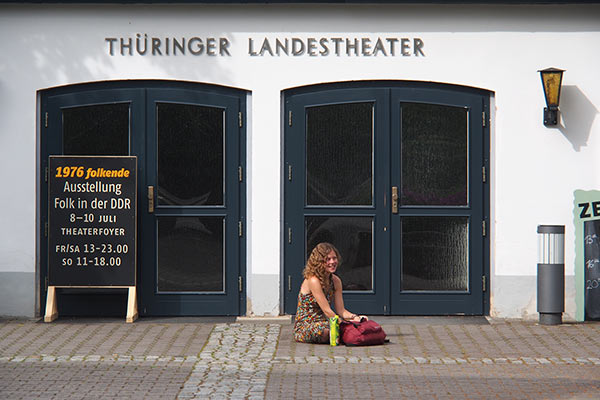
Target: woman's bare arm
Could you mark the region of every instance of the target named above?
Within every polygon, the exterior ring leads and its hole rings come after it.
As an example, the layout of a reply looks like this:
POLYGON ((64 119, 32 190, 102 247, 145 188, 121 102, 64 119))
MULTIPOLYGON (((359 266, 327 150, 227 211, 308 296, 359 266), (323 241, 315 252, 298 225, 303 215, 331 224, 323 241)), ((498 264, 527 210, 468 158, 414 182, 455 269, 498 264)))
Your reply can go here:
POLYGON ((336 315, 329 303, 324 293, 320 282, 318 278, 314 276, 307 279, 308 286, 312 294, 326 317, 330 318, 336 315))
POLYGON ((335 308, 338 313, 343 319, 348 320, 352 320, 358 322, 363 318, 368 319, 365 315, 357 315, 345 309, 343 298, 342 289, 342 282, 340 278, 336 275, 332 275, 332 280, 333 278, 335 292, 334 293, 334 302, 335 308))

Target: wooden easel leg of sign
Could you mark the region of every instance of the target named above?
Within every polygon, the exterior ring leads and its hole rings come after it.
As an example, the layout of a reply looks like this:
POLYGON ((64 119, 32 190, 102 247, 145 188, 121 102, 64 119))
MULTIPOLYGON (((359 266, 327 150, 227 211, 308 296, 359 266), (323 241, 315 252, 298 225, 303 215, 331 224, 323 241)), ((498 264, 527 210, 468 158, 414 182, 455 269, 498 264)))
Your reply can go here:
MULTIPOLYGON (((58 318, 58 314, 57 303, 56 290, 56 286, 48 286, 46 309, 46 313, 44 318, 44 322, 51 322, 58 318)), ((127 306, 126 323, 132 323, 138 318, 137 299, 137 292, 135 286, 130 286, 132 287, 128 287, 128 299, 127 306)))
POLYGON ((137 299, 136 286, 132 286, 128 288, 128 301, 127 308, 126 323, 132 323, 138 318, 137 299))
POLYGON ((44 319, 44 322, 51 322, 58 318, 58 313, 56 297, 56 286, 48 286, 47 296, 46 311, 44 319))

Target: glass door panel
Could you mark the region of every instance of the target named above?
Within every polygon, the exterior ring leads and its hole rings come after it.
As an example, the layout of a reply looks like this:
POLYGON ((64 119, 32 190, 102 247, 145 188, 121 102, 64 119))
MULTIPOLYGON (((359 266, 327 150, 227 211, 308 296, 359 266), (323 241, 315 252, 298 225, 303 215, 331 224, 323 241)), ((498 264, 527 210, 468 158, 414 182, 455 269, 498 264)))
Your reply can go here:
POLYGON ((306 109, 306 201, 307 205, 349 206, 373 204, 373 103, 353 103, 311 107, 306 109))
POLYGON ((224 179, 225 111, 221 108, 184 104, 156 102, 156 110, 158 205, 157 214, 161 213, 163 206, 184 210, 198 216, 158 216, 157 273, 157 293, 192 292, 224 292, 225 271, 224 264, 224 217, 206 216, 197 206, 222 206, 224 201, 224 179))
POLYGON ((129 154, 130 118, 130 103, 121 103, 119 104, 103 104, 66 108, 62 110, 63 132, 63 155, 88 155, 92 156, 111 155, 125 156, 129 154))
POLYGON ((402 233, 401 237, 402 257, 402 264, 401 287, 402 291, 468 291, 469 287, 468 260, 468 217, 402 217, 402 233))
POLYGON ((373 291, 373 217, 329 217, 313 216, 306 218, 306 260, 314 247, 321 242, 335 243, 336 247, 342 256, 336 274, 341 278, 344 291, 373 291))
POLYGON ((402 180, 401 204, 408 205, 451 206, 468 205, 468 111, 464 108, 431 104, 409 103, 402 103, 401 116, 401 133, 402 180))
POLYGON ((224 236, 224 219, 220 217, 158 217, 158 293, 175 292, 224 292, 225 271, 224 236))
POLYGON ((180 206, 206 206, 223 205, 224 197, 224 127, 224 110, 220 108, 183 104, 157 103, 158 164, 158 204, 180 206))

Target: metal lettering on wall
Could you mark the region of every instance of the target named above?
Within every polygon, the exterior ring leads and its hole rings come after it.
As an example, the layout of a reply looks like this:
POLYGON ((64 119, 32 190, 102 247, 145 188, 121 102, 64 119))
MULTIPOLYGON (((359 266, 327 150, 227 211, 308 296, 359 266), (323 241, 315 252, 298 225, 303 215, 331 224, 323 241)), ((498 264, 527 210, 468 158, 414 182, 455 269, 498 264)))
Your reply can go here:
MULTIPOLYGON (((296 37, 256 38, 248 37, 248 43, 247 54, 252 57, 283 57, 287 56, 298 57, 303 56, 314 57, 339 56, 356 57, 412 57, 425 56, 424 48, 425 44, 421 38, 393 37, 341 37, 314 37, 302 38, 296 37)), ((125 56, 144 55, 159 56, 231 56, 231 39, 224 37, 155 37, 140 33, 132 37, 109 37, 105 38, 108 54, 112 56, 118 55, 125 56)))
POLYGON ((51 156, 49 162, 49 210, 48 249, 49 257, 48 270, 49 286, 135 286, 136 244, 136 201, 137 161, 136 157, 89 157, 51 156))
POLYGON ((150 37, 146 34, 137 34, 135 39, 131 37, 109 38, 105 38, 105 41, 108 45, 108 53, 112 56, 119 54, 123 56, 133 56, 133 54, 158 56, 183 55, 189 54, 195 56, 207 55, 208 56, 230 56, 229 50, 230 44, 229 39, 222 37, 217 38, 213 37, 203 38, 198 37, 184 38, 166 37, 162 38, 156 37, 150 37))
POLYGON ((378 37, 374 39, 367 37, 322 37, 318 38, 312 37, 304 39, 295 37, 271 40, 266 37, 255 42, 254 38, 249 38, 249 48, 248 52, 250 56, 300 56, 307 55, 311 57, 332 55, 339 56, 393 56, 425 56, 423 39, 417 38, 378 37))

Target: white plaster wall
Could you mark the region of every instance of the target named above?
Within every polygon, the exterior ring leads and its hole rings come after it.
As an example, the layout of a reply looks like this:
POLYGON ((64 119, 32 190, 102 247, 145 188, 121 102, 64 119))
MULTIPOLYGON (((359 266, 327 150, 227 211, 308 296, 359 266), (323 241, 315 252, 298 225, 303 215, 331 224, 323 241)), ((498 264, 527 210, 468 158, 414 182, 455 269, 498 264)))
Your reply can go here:
MULTIPOLYGON (((3 194, 0 198, 0 272, 35 272, 36 150, 36 90, 55 86, 90 81, 132 79, 177 79, 219 84, 246 89, 252 92, 248 150, 248 289, 250 313, 259 315, 276 313, 280 305, 280 290, 272 276, 279 276, 281 263, 281 213, 280 170, 281 161, 280 96, 283 89, 314 83, 352 80, 385 79, 433 81, 480 87, 494 92, 491 187, 492 219, 491 263, 492 315, 508 317, 529 317, 535 315, 535 285, 524 284, 514 302, 515 289, 510 282, 530 282, 536 273, 536 225, 541 224, 566 224, 566 274, 574 275, 573 255, 572 200, 574 189, 598 189, 600 179, 598 175, 600 86, 597 75, 600 65, 600 6, 330 6, 167 6, 76 6, 2 5, 0 9, 0 176, 3 194), (421 37, 426 57, 308 57, 251 57, 248 53, 248 38, 302 37, 421 37), (105 37, 134 37, 138 33, 159 37, 227 37, 231 42, 231 57, 157 56, 109 56, 105 37), (548 129, 542 125, 543 94, 537 70, 551 66, 566 69, 561 107, 563 120, 560 128, 548 129)), ((573 293, 569 291, 567 310, 574 315, 573 293)), ((33 298, 35 293, 22 293, 33 298)))

